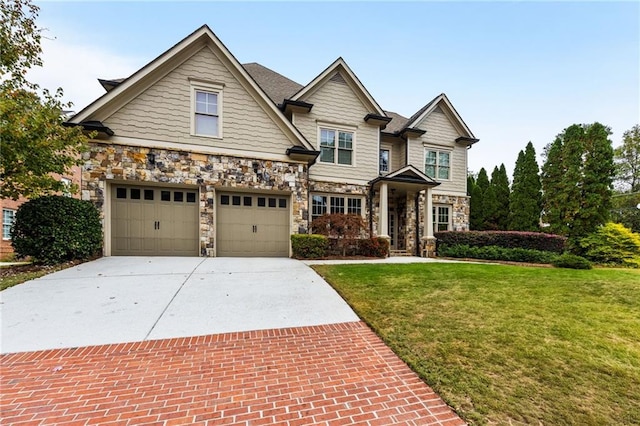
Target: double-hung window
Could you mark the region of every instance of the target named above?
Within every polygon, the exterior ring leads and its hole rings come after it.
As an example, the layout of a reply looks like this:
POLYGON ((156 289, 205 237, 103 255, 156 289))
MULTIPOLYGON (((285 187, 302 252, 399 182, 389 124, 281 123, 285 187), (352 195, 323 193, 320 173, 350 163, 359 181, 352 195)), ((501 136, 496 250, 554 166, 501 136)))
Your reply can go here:
POLYGON ((320 162, 345 165, 353 165, 354 133, 335 129, 321 128, 320 131, 320 162))
POLYGON ((312 196, 311 217, 313 221, 324 214, 331 213, 329 214, 341 213, 362 215, 362 198, 352 197, 340 195, 330 195, 332 196, 314 194, 312 196))
POLYGON ((197 84, 192 84, 192 134, 198 136, 222 138, 222 86, 218 85, 198 82, 197 84))
POLYGON ((450 206, 433 206, 433 228, 435 232, 442 231, 447 231, 451 229, 450 220, 451 219, 450 212, 450 206))
POLYGON ((425 152, 425 174, 430 177, 440 180, 449 180, 451 171, 450 158, 451 153, 447 151, 436 151, 427 149, 425 152))
POLYGON ((2 237, 5 241, 11 239, 11 229, 13 225, 16 211, 11 209, 3 209, 3 220, 2 224, 3 226, 2 233, 2 237))

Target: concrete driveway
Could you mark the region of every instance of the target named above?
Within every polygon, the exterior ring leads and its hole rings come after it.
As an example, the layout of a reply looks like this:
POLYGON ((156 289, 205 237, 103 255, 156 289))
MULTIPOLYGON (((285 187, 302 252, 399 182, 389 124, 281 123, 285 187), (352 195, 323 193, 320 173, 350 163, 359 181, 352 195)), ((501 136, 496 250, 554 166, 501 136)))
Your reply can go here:
POLYGON ((1 353, 8 353, 215 334, 233 332, 319 325, 358 321, 358 317, 331 287, 307 265, 294 259, 237 258, 117 257, 108 257, 76 266, 8 289, 0 293, 1 353))

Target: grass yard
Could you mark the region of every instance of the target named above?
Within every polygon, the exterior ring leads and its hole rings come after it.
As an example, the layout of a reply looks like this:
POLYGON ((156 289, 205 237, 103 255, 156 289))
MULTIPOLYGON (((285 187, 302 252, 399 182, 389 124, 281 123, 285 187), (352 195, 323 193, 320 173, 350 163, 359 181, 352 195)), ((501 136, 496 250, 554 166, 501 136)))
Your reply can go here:
POLYGON ((388 265, 339 265, 315 267, 399 356, 403 359, 470 424, 597 425, 640 425, 640 270, 598 269, 583 271, 535 267, 468 264, 422 264, 388 265))

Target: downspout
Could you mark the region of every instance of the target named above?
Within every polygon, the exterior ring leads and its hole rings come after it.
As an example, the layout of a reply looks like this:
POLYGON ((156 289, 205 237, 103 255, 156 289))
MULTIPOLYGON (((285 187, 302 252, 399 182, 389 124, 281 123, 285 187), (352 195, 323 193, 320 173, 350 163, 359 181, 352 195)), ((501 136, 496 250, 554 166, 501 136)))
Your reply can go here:
POLYGON ((372 184, 370 187, 369 192, 368 200, 369 208, 369 232, 370 238, 373 238, 373 200, 375 191, 372 184))
POLYGON ((415 211, 416 215, 415 234, 416 239, 415 250, 415 255, 419 257, 420 255, 420 232, 419 223, 420 225, 419 216, 419 205, 420 191, 416 192, 415 200, 415 211))

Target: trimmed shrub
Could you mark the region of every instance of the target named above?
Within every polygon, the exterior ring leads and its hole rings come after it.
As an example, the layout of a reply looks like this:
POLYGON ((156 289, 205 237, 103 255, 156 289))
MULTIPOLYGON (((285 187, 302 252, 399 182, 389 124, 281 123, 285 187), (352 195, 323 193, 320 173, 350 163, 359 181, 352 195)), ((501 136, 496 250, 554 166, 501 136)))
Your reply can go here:
POLYGON ((386 238, 377 237, 375 238, 363 239, 358 241, 358 253, 363 256, 370 257, 374 257, 383 258, 389 256, 389 242, 386 238))
POLYGON ((579 250, 584 257, 595 263, 606 265, 632 267, 636 268, 640 267, 640 235, 633 232, 622 224, 612 223, 608 223, 598 228, 596 232, 587 236, 579 241, 579 250))
POLYGON ((592 269, 591 262, 584 258, 570 253, 565 253, 557 257, 557 259, 552 262, 552 265, 559 268, 578 269, 592 269))
MULTIPOLYGON (((333 213, 335 214, 325 214, 315 219, 311 224, 312 231, 317 234, 324 235, 335 241, 335 246, 341 251, 343 256, 346 256, 348 249, 355 249, 357 244, 356 240, 362 237, 366 226, 362 216, 354 214, 333 213)), ((330 246, 333 250, 334 245, 330 246)))
POLYGON ((44 196, 29 201, 21 205, 16 213, 15 222, 11 233, 14 250, 18 257, 32 257, 37 263, 55 264, 78 259, 86 259, 97 254, 102 246, 102 229, 99 212, 91 202, 62 196, 44 196))
POLYGON ((435 233, 438 254, 443 247, 449 247, 459 245, 465 245, 472 247, 495 246, 512 249, 517 248, 551 252, 560 254, 565 251, 566 238, 558 235, 535 232, 505 231, 447 231, 435 233))
POLYGON ((295 258, 302 259, 321 258, 327 255, 329 247, 329 242, 326 236, 314 234, 293 234, 291 237, 293 257, 295 258))
POLYGON ((491 246, 477 247, 465 245, 443 246, 438 252, 438 256, 461 258, 467 258, 489 260, 537 263, 542 263, 547 264, 553 262, 558 256, 557 254, 547 251, 517 248, 507 248, 496 246, 491 246))

